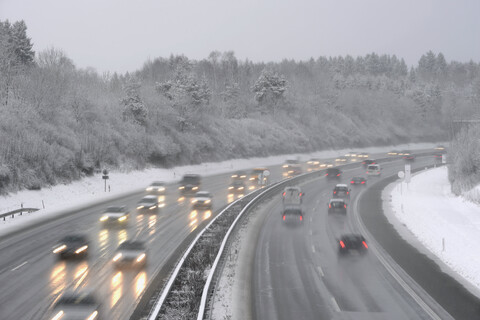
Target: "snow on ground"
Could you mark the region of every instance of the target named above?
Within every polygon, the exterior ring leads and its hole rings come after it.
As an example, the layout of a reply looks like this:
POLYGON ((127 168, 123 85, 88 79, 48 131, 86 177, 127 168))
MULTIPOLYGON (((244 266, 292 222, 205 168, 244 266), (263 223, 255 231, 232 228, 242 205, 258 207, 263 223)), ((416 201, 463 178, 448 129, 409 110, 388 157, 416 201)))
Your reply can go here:
MULTIPOLYGON (((16 215, 14 219, 8 218, 4 221, 0 221, 0 236, 14 231, 48 217, 60 215, 66 210, 74 210, 91 204, 98 203, 111 199, 118 198, 136 191, 140 191, 153 181, 159 181, 172 182, 180 179, 184 173, 197 173, 205 176, 251 168, 255 166, 268 166, 281 164, 287 159, 297 159, 305 161, 312 157, 329 158, 344 154, 351 149, 321 151, 307 154, 294 154, 274 156, 262 158, 237 159, 214 163, 208 163, 164 169, 147 169, 142 171, 120 172, 110 172, 106 187, 110 186, 110 191, 104 192, 104 182, 100 175, 85 178, 67 185, 58 185, 37 191, 26 190, 6 196, 0 196, 0 214, 20 208, 22 204, 24 208, 37 208, 41 210, 20 216, 16 215)), ((357 151, 374 153, 385 152, 392 149, 421 149, 432 148, 435 144, 427 143, 419 143, 385 147, 374 147, 354 150, 357 151)))
POLYGON ((480 258, 478 246, 480 242, 480 206, 461 197, 456 196, 452 193, 448 179, 448 170, 445 166, 414 175, 407 188, 406 183, 397 183, 384 192, 390 192, 394 217, 407 227, 420 242, 440 260, 475 287, 480 290, 480 258))

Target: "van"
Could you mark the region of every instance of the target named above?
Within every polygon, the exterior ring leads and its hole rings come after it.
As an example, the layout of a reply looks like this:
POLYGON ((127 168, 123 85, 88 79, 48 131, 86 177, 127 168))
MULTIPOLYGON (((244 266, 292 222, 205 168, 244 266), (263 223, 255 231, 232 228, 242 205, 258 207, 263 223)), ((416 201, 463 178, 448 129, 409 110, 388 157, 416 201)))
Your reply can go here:
POLYGON ((370 176, 380 176, 381 174, 382 167, 378 164, 370 164, 372 165, 368 165, 367 168, 366 174, 370 176))

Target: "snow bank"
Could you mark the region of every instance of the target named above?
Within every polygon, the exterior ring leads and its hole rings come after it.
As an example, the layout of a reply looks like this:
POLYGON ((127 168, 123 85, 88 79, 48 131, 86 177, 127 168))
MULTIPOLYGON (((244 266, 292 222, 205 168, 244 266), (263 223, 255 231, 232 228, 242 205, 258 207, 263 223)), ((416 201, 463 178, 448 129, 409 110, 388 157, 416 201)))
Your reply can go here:
POLYGON ((452 193, 450 184, 448 180, 448 172, 446 167, 440 167, 413 176, 408 186, 404 183, 397 183, 390 192, 394 216, 409 229, 418 240, 430 251, 454 271, 460 275, 475 287, 480 289, 480 257, 478 247, 480 240, 480 206, 452 193))

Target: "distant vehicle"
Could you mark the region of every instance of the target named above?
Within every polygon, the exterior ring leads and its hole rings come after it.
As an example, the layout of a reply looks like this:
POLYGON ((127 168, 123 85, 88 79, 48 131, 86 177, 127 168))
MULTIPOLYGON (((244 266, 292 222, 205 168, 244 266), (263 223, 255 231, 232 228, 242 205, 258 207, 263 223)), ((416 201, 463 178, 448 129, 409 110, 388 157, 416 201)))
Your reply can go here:
POLYGON ((332 167, 334 168, 327 168, 325 176, 328 178, 326 179, 340 179, 341 177, 342 171, 338 168, 332 167))
POLYGON ((292 220, 293 218, 293 221, 303 221, 303 212, 300 205, 296 204, 291 204, 289 205, 285 205, 283 210, 282 213, 282 219, 287 222, 292 220))
POLYGON ((398 155, 399 153, 399 151, 395 150, 388 152, 387 155, 394 156, 398 155))
POLYGON ((362 153, 361 153, 358 155, 357 156, 358 158, 362 158, 364 159, 369 157, 369 154, 364 152, 362 153))
POLYGON ((285 188, 282 194, 282 200, 284 205, 289 204, 298 204, 298 205, 302 203, 303 194, 301 188, 299 187, 285 187, 285 188))
POLYGON ((150 193, 161 194, 165 194, 166 188, 166 186, 164 182, 156 181, 154 182, 152 182, 151 185, 146 188, 146 191, 150 193))
POLYGON ((409 150, 402 150, 404 151, 400 151, 398 155, 407 156, 411 155, 413 153, 409 150))
POLYGON ((330 168, 334 166, 335 165, 331 162, 330 161, 326 161, 326 162, 320 164, 320 168, 322 169, 326 168, 330 168))
POLYGON ((81 319, 90 320, 96 320, 100 319, 100 304, 92 293, 83 291, 84 292, 66 292, 60 296, 60 297, 55 303, 51 313, 48 319, 57 320, 81 319))
POLYGON ((347 205, 344 199, 338 198, 334 198, 336 199, 331 199, 328 204, 328 213, 339 213, 346 214, 347 212, 347 205))
POLYGON ((89 242, 86 236, 77 234, 73 235, 66 236, 60 240, 59 244, 54 248, 53 253, 58 255, 60 259, 73 258, 85 258, 88 256, 88 252, 89 242))
POLYGON ((368 246, 365 239, 362 235, 354 234, 345 234, 347 235, 342 235, 339 241, 339 253, 342 254, 348 253, 349 251, 354 250, 358 251, 360 253, 365 253, 368 248, 368 246))
POLYGON ((407 154, 403 156, 403 159, 408 162, 413 162, 415 159, 415 155, 411 154, 407 154))
POLYGON ((247 188, 245 184, 242 180, 233 180, 233 181, 228 188, 228 193, 233 194, 246 194, 247 192, 247 188))
POLYGON ((246 178, 248 177, 247 172, 243 171, 235 171, 231 176, 232 181, 245 181, 249 180, 246 178))
POLYGON ((115 267, 119 268, 124 266, 135 267, 141 268, 146 266, 147 261, 147 251, 144 242, 138 241, 123 241, 119 246, 115 252, 114 256, 112 260, 115 267))
POLYGON ((252 190, 258 187, 262 187, 268 184, 269 178, 269 176, 264 173, 270 171, 266 168, 262 167, 258 167, 253 169, 250 175, 249 180, 250 185, 249 186, 249 190, 252 190))
POLYGON ((195 209, 211 209, 213 204, 212 201, 213 196, 207 191, 201 191, 197 192, 192 200, 192 207, 195 209))
POLYGON ((344 156, 339 156, 341 157, 337 157, 335 160, 335 162, 337 165, 340 164, 346 163, 348 160, 348 158, 344 156))
POLYGON ((352 184, 350 185, 366 185, 367 181, 366 178, 358 176, 352 178, 350 183, 352 184))
POLYGON ((436 153, 433 155, 435 163, 442 163, 443 154, 441 153, 436 153))
POLYGON ((110 206, 105 209, 100 218, 100 223, 101 221, 104 225, 108 225, 112 224, 117 225, 126 225, 128 221, 129 213, 128 209, 124 206, 110 206))
POLYGON ((333 190, 333 198, 337 198, 350 199, 350 190, 346 184, 337 184, 333 190))
POLYGON ((380 165, 377 164, 367 165, 367 170, 366 172, 367 176, 379 176, 381 175, 381 171, 382 169, 380 165))
POLYGON ((178 188, 180 191, 181 195, 192 195, 199 191, 199 190, 201 183, 201 176, 197 174, 185 174, 180 182, 180 187, 178 188))
POLYGON ((282 167, 283 169, 283 176, 285 177, 289 177, 296 176, 302 174, 302 167, 299 161, 297 160, 286 160, 282 167))
POLYGON ((137 210, 140 212, 151 212, 155 213, 159 211, 160 208, 164 206, 164 203, 160 203, 157 196, 153 195, 149 195, 144 197, 138 202, 137 206, 137 210))
POLYGON ((446 147, 441 145, 437 146, 433 149, 435 150, 440 151, 445 151, 446 149, 446 147))
POLYGON ((350 159, 351 162, 353 162, 357 161, 357 157, 358 159, 360 154, 359 152, 352 151, 348 153, 344 156, 349 159, 350 159))
POLYGON ((372 164, 376 164, 376 160, 372 159, 367 159, 362 161, 362 165, 365 169, 368 165, 372 164))
POLYGON ((320 159, 313 158, 307 161, 307 171, 310 171, 308 172, 319 170, 321 167, 321 163, 320 159))

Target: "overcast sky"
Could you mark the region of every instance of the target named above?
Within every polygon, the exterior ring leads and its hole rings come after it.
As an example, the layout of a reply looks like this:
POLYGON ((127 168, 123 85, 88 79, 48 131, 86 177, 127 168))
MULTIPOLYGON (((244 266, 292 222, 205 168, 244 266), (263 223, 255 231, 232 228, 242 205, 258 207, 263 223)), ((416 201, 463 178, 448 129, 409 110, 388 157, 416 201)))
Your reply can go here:
POLYGON ((436 53, 442 52, 448 60, 480 62, 480 0, 257 0, 195 0, 189 1, 177 0, 0 0, 0 20, 25 20, 36 52, 52 46, 63 49, 79 68, 91 66, 101 72, 106 70, 122 72, 139 69, 147 59, 181 53, 193 59, 204 59, 213 50, 225 51, 233 50, 239 59, 249 58, 254 61, 279 61, 285 58, 303 60, 313 57, 351 54, 355 56, 372 52, 394 54, 405 59, 408 64, 416 64, 421 55, 431 49, 436 53))

